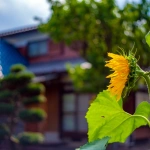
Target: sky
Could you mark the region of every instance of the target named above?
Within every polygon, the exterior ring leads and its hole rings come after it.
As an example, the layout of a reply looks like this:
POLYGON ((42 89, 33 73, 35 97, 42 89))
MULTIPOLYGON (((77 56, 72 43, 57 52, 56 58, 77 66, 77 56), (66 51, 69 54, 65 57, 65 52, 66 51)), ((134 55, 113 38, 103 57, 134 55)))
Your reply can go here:
POLYGON ((36 16, 40 17, 45 21, 46 21, 50 14, 49 7, 49 3, 48 5, 47 0, 0 0, 0 32, 3 31, 16 28, 29 26, 37 24, 38 22, 34 20, 35 15, 36 16))
MULTIPOLYGON (((36 16, 42 18, 43 21, 45 21, 49 18, 50 14, 49 5, 47 1, 48 0, 0 0, 0 32, 3 32, 19 28, 36 25, 39 23, 33 18, 36 16)), ((117 0, 118 5, 121 7, 124 5, 125 1, 133 1, 133 0, 117 0)), ((135 0, 134 1, 138 1, 139 0, 135 0)))

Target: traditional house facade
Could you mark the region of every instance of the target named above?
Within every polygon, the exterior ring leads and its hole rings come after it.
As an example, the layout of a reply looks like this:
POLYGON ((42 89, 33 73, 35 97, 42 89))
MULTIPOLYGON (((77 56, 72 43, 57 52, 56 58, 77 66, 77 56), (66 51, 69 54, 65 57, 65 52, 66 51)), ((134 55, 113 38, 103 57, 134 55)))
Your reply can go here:
POLYGON ((59 141, 61 139, 80 139, 86 137, 87 129, 87 124, 85 119, 85 115, 89 105, 89 101, 91 98, 91 94, 81 93, 76 93, 69 77, 66 70, 66 64, 68 63, 72 65, 79 65, 85 62, 85 60, 79 56, 78 52, 73 50, 62 43, 54 43, 50 37, 46 34, 40 33, 37 29, 37 27, 28 27, 30 28, 25 28, 2 33, 0 35, 0 41, 1 61, 2 71, 4 75, 8 74, 10 66, 17 63, 20 63, 25 65, 29 71, 31 71, 36 75, 35 82, 42 82, 46 88, 46 92, 47 102, 40 106, 44 109, 48 115, 46 120, 41 123, 36 125, 28 124, 25 128, 25 130, 30 131, 38 131, 44 133, 46 138, 46 141, 53 142, 59 141))
MULTIPOLYGON (((81 58, 78 52, 73 50, 69 47, 62 43, 54 43, 52 39, 46 34, 39 32, 36 26, 31 27, 14 30, 13 31, 0 33, 0 45, 1 59, 0 64, 2 67, 2 71, 4 75, 8 74, 10 66, 14 64, 19 63, 23 64, 31 71, 36 75, 35 82, 42 82, 46 88, 46 92, 47 102, 41 105, 47 113, 47 118, 44 122, 35 125, 31 124, 26 125, 24 130, 31 131, 38 131, 43 133, 47 142, 58 142, 63 139, 67 139, 69 140, 74 139, 78 140, 87 137, 87 124, 85 119, 85 115, 89 105, 92 95, 88 93, 79 93, 75 92, 72 82, 69 77, 66 70, 66 64, 69 63, 72 65, 79 65, 86 62, 83 58, 81 58)), ((147 92, 135 94, 133 92, 130 96, 130 101, 127 101, 124 106, 125 110, 133 114, 136 106, 139 101, 145 99, 141 95, 147 96, 147 92)), ((134 132, 134 139, 146 138, 150 138, 150 130, 144 127, 134 132)))

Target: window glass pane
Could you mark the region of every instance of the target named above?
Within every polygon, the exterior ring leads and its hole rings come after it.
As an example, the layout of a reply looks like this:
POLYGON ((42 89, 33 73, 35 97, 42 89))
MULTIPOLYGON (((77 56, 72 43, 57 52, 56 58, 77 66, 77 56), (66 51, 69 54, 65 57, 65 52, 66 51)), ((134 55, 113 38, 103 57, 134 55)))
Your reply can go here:
POLYGON ((77 114, 78 122, 78 131, 82 131, 86 132, 87 130, 87 123, 85 117, 87 111, 89 106, 90 100, 90 96, 87 94, 82 94, 78 95, 78 116, 77 114))
POLYGON ((75 121, 74 123, 75 119, 75 116, 72 114, 64 114, 63 119, 63 131, 74 131, 75 129, 75 121))
POLYGON ((65 94, 63 97, 63 112, 74 112, 75 110, 75 95, 73 94, 65 94))
POLYGON ((143 101, 148 101, 149 100, 149 96, 148 93, 140 92, 136 92, 136 107, 143 101))
POLYGON ((42 41, 30 43, 28 47, 28 52, 29 56, 39 56, 47 53, 48 49, 48 44, 47 39, 46 41, 42 41))
POLYGON ((43 41, 39 43, 39 54, 46 54, 47 52, 48 46, 47 41, 43 41))
POLYGON ((90 98, 88 94, 80 94, 78 97, 78 110, 81 111, 87 111, 89 106, 90 100, 90 98))
POLYGON ((28 50, 29 56, 36 56, 38 49, 38 45, 35 43, 31 43, 29 46, 29 52, 28 50))
POLYGON ((85 118, 86 112, 79 112, 78 115, 78 131, 82 131, 87 132, 87 128, 88 128, 86 119, 85 118))

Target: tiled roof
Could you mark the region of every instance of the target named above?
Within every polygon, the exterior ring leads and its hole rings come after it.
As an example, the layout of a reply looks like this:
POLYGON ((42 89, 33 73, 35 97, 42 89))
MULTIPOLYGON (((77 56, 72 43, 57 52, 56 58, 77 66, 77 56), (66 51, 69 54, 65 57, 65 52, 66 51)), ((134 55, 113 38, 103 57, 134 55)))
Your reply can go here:
POLYGON ((5 31, 0 33, 0 37, 6 37, 7 36, 16 34, 29 31, 35 30, 39 27, 35 26, 32 26, 28 27, 20 28, 8 31, 5 31))

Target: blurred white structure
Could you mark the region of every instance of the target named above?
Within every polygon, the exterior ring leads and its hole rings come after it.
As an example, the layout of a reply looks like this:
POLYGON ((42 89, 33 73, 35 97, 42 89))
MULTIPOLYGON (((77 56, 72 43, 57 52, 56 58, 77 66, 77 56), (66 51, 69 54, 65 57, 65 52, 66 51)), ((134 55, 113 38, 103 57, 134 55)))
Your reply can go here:
POLYGON ((0 79, 3 78, 2 67, 0 64, 0 79))

